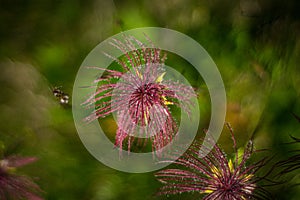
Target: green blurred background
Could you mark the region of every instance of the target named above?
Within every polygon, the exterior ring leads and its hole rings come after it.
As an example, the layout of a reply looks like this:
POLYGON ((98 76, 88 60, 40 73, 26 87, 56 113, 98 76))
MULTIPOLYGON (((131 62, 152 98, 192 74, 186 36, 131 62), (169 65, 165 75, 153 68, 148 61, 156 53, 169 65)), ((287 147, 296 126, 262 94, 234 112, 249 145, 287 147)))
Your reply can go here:
MULTIPOLYGON (((22 173, 37 177, 36 181, 44 191, 43 195, 45 199, 72 200, 80 199, 93 200, 113 200, 122 199, 126 200, 177 199, 197 199, 198 195, 186 194, 169 197, 159 197, 153 196, 160 184, 154 178, 153 173, 137 174, 122 173, 104 166, 89 154, 80 141, 74 126, 70 107, 61 107, 50 91, 55 86, 61 86, 65 92, 71 94, 73 82, 76 74, 84 58, 98 43, 123 30, 147 26, 165 27, 179 31, 198 41, 208 52, 216 63, 222 75, 226 88, 228 101, 226 121, 230 122, 234 129, 239 147, 243 146, 248 139, 253 137, 257 149, 268 148, 270 154, 276 154, 276 159, 286 158, 291 149, 300 149, 299 145, 285 145, 290 141, 289 134, 300 137, 300 126, 291 113, 300 115, 299 90, 300 80, 300 2, 296 0, 283 1, 279 0, 151 0, 134 1, 130 0, 71 0, 62 1, 50 0, 0 0, 0 78, 1 84, 0 97, 0 153, 4 156, 13 154, 37 156, 39 160, 35 163, 22 169, 22 173)), ((200 87, 199 101, 201 110, 201 124, 199 134, 209 124, 210 110, 209 95, 201 81, 200 75, 196 75, 187 63, 170 55, 167 64, 176 68, 195 86, 200 87)), ((300 189, 291 185, 300 182, 299 171, 289 174, 291 182, 279 188, 269 188, 278 199, 299 199, 300 189)), ((219 142, 226 151, 230 152, 232 145, 228 132, 225 128, 219 142)))

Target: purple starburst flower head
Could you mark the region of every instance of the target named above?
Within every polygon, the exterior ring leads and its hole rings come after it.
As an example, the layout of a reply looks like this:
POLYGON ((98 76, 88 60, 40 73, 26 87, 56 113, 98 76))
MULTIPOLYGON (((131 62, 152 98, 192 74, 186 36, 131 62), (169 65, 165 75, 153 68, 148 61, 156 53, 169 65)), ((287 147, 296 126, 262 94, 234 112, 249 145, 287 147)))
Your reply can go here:
POLYGON ((206 156, 202 158, 203 152, 199 151, 201 146, 199 142, 195 142, 184 155, 175 162, 174 163, 180 168, 174 169, 167 169, 157 172, 155 175, 160 182, 164 184, 159 190, 158 195, 179 194, 183 192, 198 192, 206 200, 237 200, 260 199, 269 199, 270 197, 268 192, 262 187, 257 184, 262 178, 257 176, 257 171, 261 169, 265 164, 266 160, 264 159, 254 164, 247 165, 246 163, 252 154, 253 148, 252 141, 249 141, 241 156, 235 148, 235 140, 232 134, 232 136, 234 143, 235 155, 235 159, 228 159, 226 155, 217 144, 216 144, 211 152, 206 156))
MULTIPOLYGON (((147 48, 142 42, 131 36, 126 36, 123 41, 114 39, 110 44, 124 53, 120 58, 115 58, 106 53, 106 55, 118 63, 121 68, 120 70, 115 70, 92 67, 101 70, 105 70, 104 75, 96 79, 94 83, 98 83, 98 87, 95 93, 90 96, 83 104, 85 106, 96 105, 96 109, 91 115, 86 118, 86 121, 91 121, 96 119, 105 117, 116 112, 116 119, 118 127, 115 140, 115 145, 121 149, 123 148, 123 143, 127 140, 127 150, 130 151, 133 142, 136 138, 140 144, 141 141, 146 142, 149 138, 152 142, 152 150, 159 150, 169 143, 176 134, 178 130, 178 126, 169 108, 171 106, 178 106, 189 115, 193 104, 191 99, 196 96, 192 88, 177 81, 165 79, 166 69, 164 63, 167 55, 157 48, 147 48)), ((149 43, 152 44, 150 40, 148 38, 149 43)))
POLYGON ((1 160, 0 161, 0 199, 6 200, 7 199, 20 199, 37 200, 41 200, 43 199, 36 194, 37 193, 42 192, 38 185, 33 182, 29 177, 23 176, 18 175, 14 173, 15 169, 36 161, 36 157, 20 157, 12 156, 5 159, 1 160))

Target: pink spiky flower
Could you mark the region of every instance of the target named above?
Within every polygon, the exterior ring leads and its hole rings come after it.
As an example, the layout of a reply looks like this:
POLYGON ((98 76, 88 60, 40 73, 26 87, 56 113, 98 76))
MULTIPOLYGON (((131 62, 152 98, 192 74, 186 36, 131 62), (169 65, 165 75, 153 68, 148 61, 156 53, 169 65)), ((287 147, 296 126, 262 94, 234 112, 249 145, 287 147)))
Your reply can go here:
POLYGON ((5 159, 1 160, 0 161, 0 199, 6 200, 7 199, 20 199, 37 200, 41 200, 43 199, 36 194, 37 193, 41 192, 41 190, 39 186, 32 181, 29 177, 25 176, 21 176, 14 173, 14 170, 19 167, 29 164, 36 161, 36 157, 20 157, 12 156, 5 159))
MULTIPOLYGON (((92 67, 100 70, 104 70, 104 74, 94 81, 99 85, 95 93, 90 96, 83 104, 85 106, 96 105, 96 109, 91 115, 86 118, 86 121, 90 121, 105 117, 113 113, 117 114, 117 123, 118 127, 115 139, 115 145, 121 149, 123 148, 123 144, 127 141, 127 149, 129 152, 135 138, 139 143, 144 142, 145 144, 149 138, 152 142, 152 150, 159 150, 170 142, 177 132, 178 128, 177 124, 168 106, 180 106, 183 112, 190 113, 191 106, 193 105, 191 98, 196 97, 194 91, 191 87, 173 80, 165 80, 164 75, 167 73, 164 66, 166 56, 159 48, 147 48, 142 42, 131 36, 126 36, 123 41, 114 39, 110 44, 121 51, 124 55, 119 58, 115 58, 107 53, 106 55, 115 61, 121 66, 121 70, 114 70, 92 67)), ((148 39, 151 45, 153 43, 148 39)))
POLYGON ((196 141, 183 156, 173 163, 180 167, 176 169, 167 169, 157 172, 155 175, 160 182, 164 184, 159 190, 158 195, 179 194, 185 192, 197 192, 202 195, 204 200, 237 200, 260 199, 271 199, 270 195, 261 185, 260 187, 257 183, 264 178, 257 176, 257 172, 266 164, 266 159, 263 159, 253 164, 247 165, 246 163, 252 153, 253 149, 252 140, 247 144, 242 155, 239 154, 235 147, 235 140, 232 134, 235 151, 235 159, 228 159, 226 155, 216 143, 211 152, 206 156, 202 158, 203 152, 199 151, 201 145, 196 141))

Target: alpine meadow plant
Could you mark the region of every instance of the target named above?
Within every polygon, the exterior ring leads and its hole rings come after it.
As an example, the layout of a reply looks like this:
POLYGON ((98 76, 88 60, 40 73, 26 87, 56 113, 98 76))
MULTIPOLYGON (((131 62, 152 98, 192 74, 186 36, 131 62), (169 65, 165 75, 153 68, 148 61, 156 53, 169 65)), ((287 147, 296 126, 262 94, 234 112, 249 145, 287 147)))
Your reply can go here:
POLYGON ((29 200, 42 200, 42 198, 36 194, 42 192, 39 186, 33 182, 30 178, 26 176, 18 175, 15 173, 16 169, 23 166, 31 163, 36 161, 36 157, 22 157, 13 156, 0 160, 0 199, 3 200, 13 199, 18 200, 28 199, 29 200))
MULTIPOLYGON (((299 150, 292 151, 297 153, 291 156, 286 159, 282 160, 277 163, 276 162, 276 166, 279 170, 278 176, 281 176, 286 175, 290 173, 300 169, 300 157, 299 150)), ((296 137, 292 136, 290 136, 292 139, 294 141, 288 144, 298 144, 300 143, 300 139, 296 137)), ((300 123, 300 118, 298 115, 294 114, 293 114, 297 121, 300 123)))
MULTIPOLYGON (((277 163, 276 162, 276 166, 279 170, 278 176, 280 177, 281 176, 286 175, 290 173, 300 169, 300 153, 293 155, 289 157, 286 159, 282 160, 277 163)), ((290 137, 295 141, 291 143, 300 143, 300 139, 293 136, 290 137)), ((296 152, 299 152, 299 150, 296 150, 296 152)))
POLYGON ((96 91, 81 105, 88 107, 95 104, 96 108, 92 114, 84 119, 88 122, 105 117, 113 113, 117 113, 117 129, 115 139, 115 146, 121 149, 125 147, 129 152, 135 140, 140 144, 145 144, 150 139, 152 143, 152 151, 159 150, 170 142, 179 129, 176 121, 170 110, 170 106, 180 106, 182 112, 190 114, 192 103, 191 98, 196 97, 194 91, 191 87, 176 81, 165 79, 166 69, 164 65, 166 58, 166 54, 154 46, 150 39, 146 36, 147 40, 152 47, 150 48, 143 43, 132 36, 125 36, 123 41, 115 39, 109 43, 123 53, 122 57, 116 58, 105 52, 105 55, 114 60, 120 68, 119 70, 111 69, 105 69, 97 67, 88 67, 104 71, 103 75, 97 78, 94 82, 98 84, 96 91), (127 141, 127 148, 125 145, 127 141))
POLYGON ((156 173, 155 176, 163 185, 159 190, 158 195, 166 195, 179 194, 187 192, 191 192, 200 194, 204 200, 237 200, 260 199, 270 199, 270 193, 258 184, 263 178, 257 175, 258 171, 266 165, 266 159, 262 159, 259 161, 251 164, 247 163, 253 152, 253 144, 251 140, 247 143, 242 154, 236 148, 236 142, 231 128, 230 127, 232 138, 234 145, 234 158, 228 158, 219 146, 220 145, 214 143, 212 138, 210 138, 211 144, 214 146, 211 152, 204 157, 202 156, 204 152, 200 152, 201 146, 199 141, 194 142, 184 155, 173 163, 179 168, 169 169, 165 169, 156 173))

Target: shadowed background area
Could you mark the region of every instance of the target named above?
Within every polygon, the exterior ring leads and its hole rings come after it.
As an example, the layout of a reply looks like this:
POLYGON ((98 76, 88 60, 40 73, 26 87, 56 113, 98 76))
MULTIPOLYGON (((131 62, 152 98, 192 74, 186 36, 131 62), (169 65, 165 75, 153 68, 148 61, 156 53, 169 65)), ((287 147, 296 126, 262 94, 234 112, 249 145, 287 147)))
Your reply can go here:
MULTIPOLYGON (((11 155, 35 156, 40 160, 23 168, 21 172, 33 178, 45 192, 41 195, 46 199, 88 199, 93 200, 142 199, 196 199, 200 196, 196 194, 185 194, 169 197, 158 197, 154 196, 160 184, 151 173, 141 174, 122 173, 104 166, 90 155, 81 143, 74 126, 70 106, 61 106, 50 90, 57 86, 61 86, 63 91, 71 95, 72 88, 76 73, 86 55, 101 41, 123 30, 146 26, 164 27, 179 31, 198 41, 209 53, 217 65, 223 78, 227 94, 227 112, 226 121, 230 122, 236 136, 238 147, 242 147, 252 137, 257 149, 273 149, 256 155, 276 154, 276 159, 285 159, 291 149, 300 149, 299 145, 289 145, 283 144, 291 141, 289 134, 300 138, 300 125, 291 113, 300 114, 299 90, 300 80, 300 13, 300 2, 295 0, 283 2, 279 0, 213 0, 209 1, 201 0, 156 0, 148 1, 118 0, 112 1, 106 0, 40 1, 0 0, 0 110, 0 150, 1 158, 11 155)), ((173 67, 185 76, 193 86, 199 89, 199 104, 201 111, 199 134, 208 126, 210 117, 210 99, 201 77, 184 59, 168 54, 167 65, 173 67)), ((270 191, 279 199, 297 199, 300 195, 300 188, 290 186, 300 182, 298 170, 289 175, 291 182, 270 191)), ((221 147, 228 153, 232 152, 232 143, 228 131, 225 127, 219 142, 221 147)), ((108 118, 100 122, 108 130, 117 128, 108 118)))

